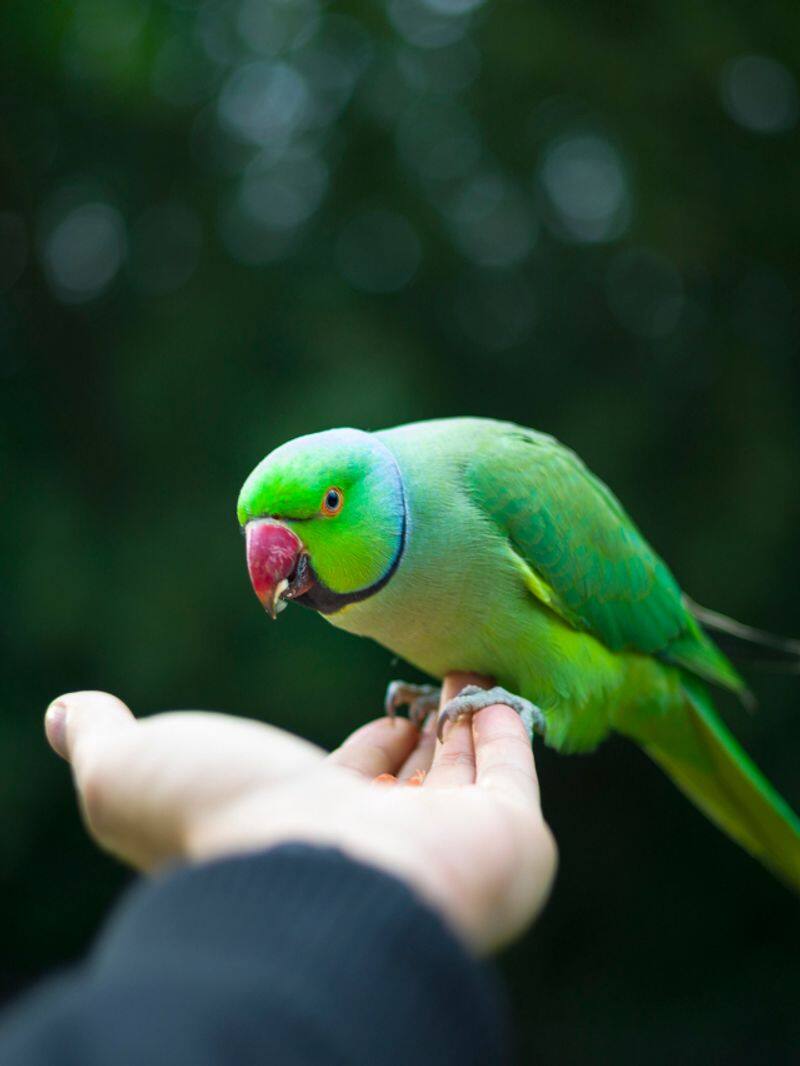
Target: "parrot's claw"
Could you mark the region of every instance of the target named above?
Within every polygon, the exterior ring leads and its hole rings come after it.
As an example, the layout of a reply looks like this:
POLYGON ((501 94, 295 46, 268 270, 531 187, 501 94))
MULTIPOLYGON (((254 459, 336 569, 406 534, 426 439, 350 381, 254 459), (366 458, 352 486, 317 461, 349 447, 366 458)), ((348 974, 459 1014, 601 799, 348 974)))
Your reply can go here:
POLYGON ((467 715, 472 715, 478 711, 495 704, 503 704, 509 706, 519 714, 529 736, 532 741, 534 729, 542 735, 545 730, 545 720, 542 711, 533 703, 498 686, 487 690, 474 685, 469 685, 464 688, 442 708, 437 721, 437 735, 440 741, 443 739, 444 729, 447 722, 454 722, 467 715))
POLYGON ((441 692, 440 688, 426 684, 413 684, 395 680, 388 685, 385 698, 385 714, 393 718, 400 707, 408 707, 410 720, 416 725, 420 726, 429 713, 438 708, 441 692))

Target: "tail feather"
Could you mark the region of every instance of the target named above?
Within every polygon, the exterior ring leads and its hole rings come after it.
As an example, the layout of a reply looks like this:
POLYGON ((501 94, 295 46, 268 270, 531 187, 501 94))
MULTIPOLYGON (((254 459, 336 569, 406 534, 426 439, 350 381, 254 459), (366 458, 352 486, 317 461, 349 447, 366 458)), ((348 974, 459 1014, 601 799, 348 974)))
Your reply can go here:
POLYGON ((775 635, 744 624, 717 612, 704 608, 685 597, 686 606, 703 628, 712 632, 716 643, 724 654, 736 662, 779 672, 800 673, 800 641, 775 635))
POLYGON ((721 722, 702 683, 688 677, 683 681, 686 697, 681 713, 670 713, 648 727, 648 735, 637 738, 647 752, 667 773, 681 790, 715 823, 800 895, 800 819, 769 783, 721 722))

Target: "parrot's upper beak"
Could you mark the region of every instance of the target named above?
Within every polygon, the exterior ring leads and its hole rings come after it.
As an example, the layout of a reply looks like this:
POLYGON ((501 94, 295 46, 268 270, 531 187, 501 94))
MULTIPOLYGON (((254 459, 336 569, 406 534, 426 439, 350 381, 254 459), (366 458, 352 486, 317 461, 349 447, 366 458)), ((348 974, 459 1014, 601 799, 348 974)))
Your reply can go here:
POLYGON ((308 562, 303 544, 293 531, 278 521, 271 519, 253 519, 245 525, 247 566, 253 588, 259 600, 273 619, 286 605, 287 600, 303 594, 311 585, 308 565, 300 565, 308 562))

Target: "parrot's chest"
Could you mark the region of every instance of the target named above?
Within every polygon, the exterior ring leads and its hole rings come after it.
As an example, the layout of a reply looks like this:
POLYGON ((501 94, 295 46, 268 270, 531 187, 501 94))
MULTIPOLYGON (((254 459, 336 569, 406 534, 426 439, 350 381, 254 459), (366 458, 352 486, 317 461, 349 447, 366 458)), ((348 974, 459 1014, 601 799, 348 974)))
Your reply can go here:
POLYGON ((388 586, 367 600, 352 604, 326 618, 333 624, 355 635, 370 637, 391 651, 434 676, 443 676, 452 666, 453 645, 449 638, 452 627, 448 626, 437 605, 429 604, 421 597, 415 611, 411 611, 391 593, 388 586))
MULTIPOLYGON (((373 602, 362 601, 326 617, 334 625, 356 635, 369 637, 412 664, 435 677, 442 677, 449 671, 460 668, 478 670, 476 648, 477 642, 463 631, 469 628, 460 623, 454 625, 450 616, 439 610, 437 606, 423 601, 413 613, 396 603, 388 593, 388 589, 383 589, 372 598, 373 602)), ((481 652, 481 660, 486 658, 481 652)))
MULTIPOLYGON (((503 567, 502 560, 484 551, 471 550, 468 537, 459 552, 449 545, 447 551, 418 534, 391 580, 379 592, 326 617, 331 623, 354 634, 370 637, 425 672, 439 678, 454 669, 505 675, 503 647, 508 648, 519 637, 516 632, 523 613, 512 608, 523 593, 515 574, 503 567)), ((530 622, 531 611, 523 612, 530 622)))

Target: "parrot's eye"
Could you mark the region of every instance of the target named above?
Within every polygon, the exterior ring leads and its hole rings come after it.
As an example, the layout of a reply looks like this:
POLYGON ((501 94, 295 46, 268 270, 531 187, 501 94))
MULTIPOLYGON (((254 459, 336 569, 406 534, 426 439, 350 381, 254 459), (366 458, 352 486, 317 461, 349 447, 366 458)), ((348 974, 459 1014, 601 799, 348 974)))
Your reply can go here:
POLYGON ((328 489, 324 497, 322 505, 322 512, 327 516, 335 516, 341 511, 343 504, 343 495, 340 489, 333 487, 328 489))

